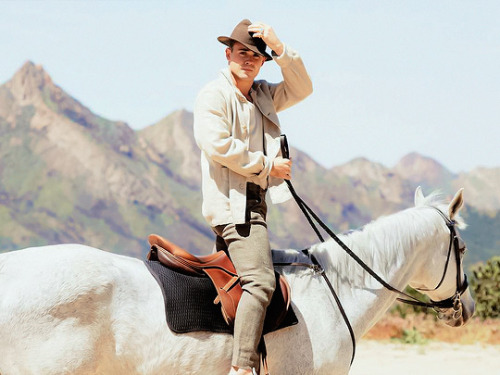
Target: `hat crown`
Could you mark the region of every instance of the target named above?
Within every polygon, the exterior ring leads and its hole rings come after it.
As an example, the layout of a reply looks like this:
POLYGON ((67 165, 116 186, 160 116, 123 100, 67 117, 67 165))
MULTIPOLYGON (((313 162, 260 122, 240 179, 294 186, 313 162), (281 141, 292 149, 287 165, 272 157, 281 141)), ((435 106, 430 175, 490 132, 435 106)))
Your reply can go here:
POLYGON ((248 27, 252 24, 250 20, 244 19, 238 23, 231 33, 230 37, 221 36, 217 39, 222 43, 229 46, 231 45, 231 41, 235 41, 241 43, 254 52, 264 56, 268 60, 272 59, 270 55, 266 51, 267 46, 264 41, 260 38, 254 38, 253 35, 255 33, 248 31, 248 27))

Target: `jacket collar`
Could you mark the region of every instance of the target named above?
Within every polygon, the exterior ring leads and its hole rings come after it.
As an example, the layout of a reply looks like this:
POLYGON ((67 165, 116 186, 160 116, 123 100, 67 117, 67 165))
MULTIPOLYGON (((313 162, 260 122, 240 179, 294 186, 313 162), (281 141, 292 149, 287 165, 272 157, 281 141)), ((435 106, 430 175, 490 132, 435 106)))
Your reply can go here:
POLYGON ((234 79, 230 70, 229 67, 227 67, 221 71, 221 74, 225 77, 229 84, 234 90, 240 101, 247 101, 247 99, 245 97, 234 83, 234 79))
MULTIPOLYGON (((261 89, 261 81, 254 81, 251 94, 254 99, 254 103, 260 111, 265 117, 279 128, 279 121, 274 108, 272 101, 268 99, 261 89)), ((229 69, 229 67, 227 67, 220 72, 224 76, 228 83, 234 90, 239 100, 243 102, 247 100, 241 92, 236 86, 233 79, 232 74, 229 69)))

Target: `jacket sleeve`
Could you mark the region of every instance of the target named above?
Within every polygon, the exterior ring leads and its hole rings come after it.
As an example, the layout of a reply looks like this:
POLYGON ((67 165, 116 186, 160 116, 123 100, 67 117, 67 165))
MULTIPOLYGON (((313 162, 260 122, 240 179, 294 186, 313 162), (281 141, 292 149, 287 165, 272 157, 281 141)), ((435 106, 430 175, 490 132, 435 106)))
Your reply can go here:
POLYGON ((307 72, 300 56, 295 50, 285 45, 284 51, 281 56, 274 56, 273 59, 280 67, 283 75, 283 81, 277 84, 271 84, 269 87, 277 113, 299 102, 304 99, 312 93, 313 89, 311 80, 307 72))
POLYGON ((227 110, 228 103, 222 92, 214 89, 209 89, 205 88, 199 94, 196 101, 194 111, 194 133, 197 144, 209 159, 222 165, 237 173, 246 177, 258 176, 263 177, 269 175, 273 163, 265 156, 263 152, 252 152, 248 151, 246 144, 232 135, 232 127, 227 110))

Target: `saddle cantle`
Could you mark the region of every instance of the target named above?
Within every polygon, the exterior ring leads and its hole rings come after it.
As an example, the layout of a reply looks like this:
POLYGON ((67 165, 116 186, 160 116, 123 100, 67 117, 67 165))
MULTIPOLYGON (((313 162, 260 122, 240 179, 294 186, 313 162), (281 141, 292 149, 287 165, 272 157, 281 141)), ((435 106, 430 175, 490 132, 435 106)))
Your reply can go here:
MULTIPOLYGON (((231 261, 225 252, 221 251, 205 256, 196 256, 158 235, 153 234, 148 237, 151 249, 147 256, 148 261, 157 261, 173 271, 189 276, 200 277, 209 277, 217 293, 214 304, 220 303, 223 318, 229 326, 233 325, 237 307, 243 291, 239 282, 239 278, 231 261)), ((265 324, 265 331, 269 332, 278 328, 289 312, 291 297, 289 284, 283 276, 277 273, 277 291, 271 302, 272 311, 268 311, 265 324)))

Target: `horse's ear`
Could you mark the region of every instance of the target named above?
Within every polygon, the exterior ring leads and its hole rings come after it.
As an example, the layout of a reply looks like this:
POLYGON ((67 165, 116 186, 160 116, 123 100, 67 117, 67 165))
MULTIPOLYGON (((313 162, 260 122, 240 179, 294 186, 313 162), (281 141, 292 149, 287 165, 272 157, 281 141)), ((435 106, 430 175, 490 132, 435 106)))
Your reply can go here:
POLYGON ((415 193, 414 202, 416 207, 422 205, 425 198, 423 194, 421 186, 418 186, 416 189, 415 193))
POLYGON ((464 203, 463 196, 463 188, 461 188, 455 195, 450 204, 448 210, 449 218, 452 220, 462 207, 464 203))

